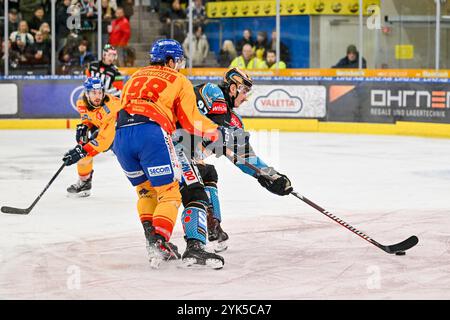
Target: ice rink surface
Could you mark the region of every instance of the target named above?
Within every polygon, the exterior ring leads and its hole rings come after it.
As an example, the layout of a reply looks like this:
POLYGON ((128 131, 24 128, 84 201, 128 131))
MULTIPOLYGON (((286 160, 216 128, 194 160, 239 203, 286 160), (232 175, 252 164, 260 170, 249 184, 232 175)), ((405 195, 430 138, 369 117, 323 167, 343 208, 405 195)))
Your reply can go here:
MULTIPOLYGON (((296 190, 386 246, 416 234, 421 242, 404 256, 389 255, 368 243, 292 196, 280 197, 271 194, 260 186, 256 180, 242 173, 225 159, 211 159, 217 165, 224 229, 230 234, 229 249, 223 253, 226 262, 223 270, 191 270, 178 268, 175 263, 169 263, 154 271, 148 264, 143 231, 136 212, 136 196, 111 151, 96 157, 92 196, 84 199, 66 198, 66 187, 77 180, 75 165, 65 169, 30 214, 26 216, 0 214, 0 299, 450 299, 450 140, 408 137, 298 133, 254 133, 252 139, 256 150, 265 161, 289 176, 296 190)), ((0 205, 28 207, 58 168, 64 152, 74 146, 74 132, 67 130, 45 131, 0 131, 0 205)), ((178 220, 172 240, 183 252, 185 248, 181 224, 178 220)))

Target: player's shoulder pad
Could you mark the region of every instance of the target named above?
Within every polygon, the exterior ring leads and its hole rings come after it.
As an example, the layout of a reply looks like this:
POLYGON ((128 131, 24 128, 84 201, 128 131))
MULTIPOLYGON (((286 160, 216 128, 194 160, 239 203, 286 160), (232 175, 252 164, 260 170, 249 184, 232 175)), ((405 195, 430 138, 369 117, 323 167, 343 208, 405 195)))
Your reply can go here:
POLYGON ((108 98, 109 96, 109 101, 105 103, 105 104, 111 113, 114 114, 121 110, 121 102, 119 98, 114 96, 110 94, 107 94, 108 98))
POLYGON ((203 87, 201 91, 202 95, 208 100, 212 102, 218 100, 225 100, 224 94, 217 84, 210 83, 206 83, 203 87))
POLYGON ((76 106, 78 111, 80 114, 83 113, 87 113, 87 107, 83 98, 79 98, 76 102, 76 106))

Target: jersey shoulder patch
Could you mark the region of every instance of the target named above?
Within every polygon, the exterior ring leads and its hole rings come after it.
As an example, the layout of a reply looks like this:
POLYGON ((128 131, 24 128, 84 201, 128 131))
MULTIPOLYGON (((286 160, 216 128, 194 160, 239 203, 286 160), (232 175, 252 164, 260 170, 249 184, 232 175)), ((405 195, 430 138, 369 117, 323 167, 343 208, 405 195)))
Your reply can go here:
POLYGON ((81 98, 77 100, 76 105, 77 109, 80 114, 85 113, 87 113, 88 109, 87 111, 87 106, 85 104, 84 99, 81 98))
POLYGON ((223 93, 221 89, 216 85, 212 83, 207 83, 199 87, 199 92, 201 96, 203 101, 206 103, 207 111, 206 113, 211 114, 223 114, 227 113, 227 104, 223 93))
POLYGON ((244 127, 242 119, 239 115, 234 112, 231 112, 230 126, 239 128, 244 129, 244 127))
POLYGON ((206 83, 201 90, 202 94, 205 98, 210 100, 212 104, 212 102, 218 100, 226 100, 222 91, 216 84, 210 83, 206 83))

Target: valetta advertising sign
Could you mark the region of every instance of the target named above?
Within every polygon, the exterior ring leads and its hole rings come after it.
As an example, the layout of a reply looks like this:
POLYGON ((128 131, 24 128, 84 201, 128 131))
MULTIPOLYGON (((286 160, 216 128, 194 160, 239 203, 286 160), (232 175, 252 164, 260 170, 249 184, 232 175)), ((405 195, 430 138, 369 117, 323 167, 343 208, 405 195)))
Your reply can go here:
POLYGON ((284 117, 307 118, 323 118, 326 114, 326 88, 323 86, 301 86, 287 85, 283 86, 277 85, 259 85, 253 87, 253 91, 249 101, 240 107, 238 112, 243 116, 256 117, 284 117))

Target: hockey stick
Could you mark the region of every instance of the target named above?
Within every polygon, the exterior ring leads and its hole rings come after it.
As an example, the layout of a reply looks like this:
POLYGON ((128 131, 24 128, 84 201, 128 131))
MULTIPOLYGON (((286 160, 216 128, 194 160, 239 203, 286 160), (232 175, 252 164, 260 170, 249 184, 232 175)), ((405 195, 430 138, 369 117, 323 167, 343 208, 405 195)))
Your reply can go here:
POLYGON ((61 166, 48 183, 45 187, 44 189, 34 201, 31 205, 31 206, 25 209, 16 208, 14 207, 2 206, 0 210, 4 213, 13 214, 20 214, 24 215, 29 214, 34 207, 46 191, 54 181, 66 165, 64 162, 61 166))
MULTIPOLYGON (((291 194, 304 202, 328 217, 337 223, 359 236, 363 239, 374 245, 389 254, 394 254, 403 255, 405 251, 415 246, 419 242, 418 238, 414 235, 403 241, 399 243, 391 245, 386 246, 381 244, 362 232, 352 226, 346 222, 332 214, 323 208, 313 202, 307 198, 301 195, 297 191, 292 191, 291 194)), ((234 153, 234 152, 227 148, 226 151, 227 155, 240 163, 253 170, 259 175, 267 177, 273 181, 274 179, 270 176, 265 173, 260 169, 234 153)))

